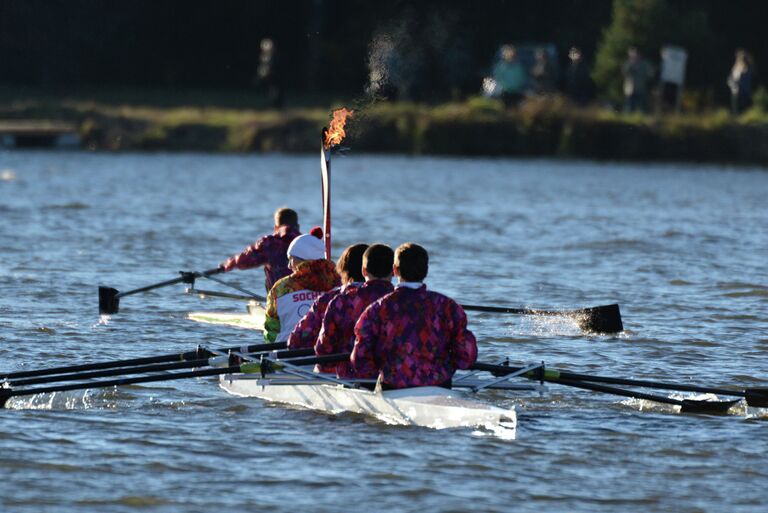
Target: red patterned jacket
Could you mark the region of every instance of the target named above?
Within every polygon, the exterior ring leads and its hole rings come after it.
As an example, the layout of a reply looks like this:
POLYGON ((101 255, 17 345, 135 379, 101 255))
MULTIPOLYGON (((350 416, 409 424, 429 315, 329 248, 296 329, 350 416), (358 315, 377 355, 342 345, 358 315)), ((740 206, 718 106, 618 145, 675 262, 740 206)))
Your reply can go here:
POLYGON ((289 349, 301 349, 314 347, 316 340, 321 329, 324 316, 329 303, 340 294, 350 289, 361 285, 361 283, 354 282, 343 286, 334 288, 320 296, 313 304, 308 312, 298 323, 289 336, 287 344, 289 349))
POLYGON ((288 267, 287 249, 292 241, 301 234, 296 227, 282 225, 276 229, 273 234, 264 236, 248 247, 241 253, 226 260, 221 266, 225 273, 234 269, 246 270, 264 265, 266 291, 270 292, 276 281, 292 273, 288 267))
MULTIPOLYGON (((390 293, 394 290, 391 282, 384 280, 369 280, 359 287, 348 290, 334 298, 328 306, 323 320, 321 329, 314 347, 317 355, 321 355, 350 352, 354 346, 354 330, 355 324, 362 313, 371 303, 390 293)), ((371 375, 355 375, 348 361, 335 364, 330 364, 318 367, 321 372, 336 372, 339 377, 375 377, 375 373, 371 375)))
POLYGON ((477 344, 474 335, 467 328, 467 318, 462 308, 453 300, 441 294, 430 291, 423 285, 418 288, 398 286, 395 291, 379 300, 366 309, 355 326, 356 339, 351 358, 352 365, 357 375, 379 375, 384 385, 394 388, 440 385, 450 380, 457 369, 466 369, 477 360, 477 344))

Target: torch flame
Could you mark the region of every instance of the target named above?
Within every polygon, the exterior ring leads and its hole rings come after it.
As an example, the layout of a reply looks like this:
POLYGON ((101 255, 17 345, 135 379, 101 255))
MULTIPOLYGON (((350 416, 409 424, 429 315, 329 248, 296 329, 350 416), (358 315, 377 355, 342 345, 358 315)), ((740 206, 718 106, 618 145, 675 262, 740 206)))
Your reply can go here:
POLYGON ((325 149, 329 149, 332 146, 339 145, 346 135, 345 128, 346 119, 354 113, 352 111, 345 108, 341 108, 333 112, 333 118, 328 129, 325 134, 325 137, 323 142, 325 149))

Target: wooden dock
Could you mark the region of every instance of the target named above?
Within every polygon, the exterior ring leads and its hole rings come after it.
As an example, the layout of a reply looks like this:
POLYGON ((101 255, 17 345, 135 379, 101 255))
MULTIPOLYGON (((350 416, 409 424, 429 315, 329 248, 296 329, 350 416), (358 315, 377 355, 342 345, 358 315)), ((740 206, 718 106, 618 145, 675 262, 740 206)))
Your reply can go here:
POLYGON ((80 146, 80 139, 77 128, 74 123, 55 121, 23 120, 0 120, 0 146, 20 148, 45 147, 53 147, 80 146))

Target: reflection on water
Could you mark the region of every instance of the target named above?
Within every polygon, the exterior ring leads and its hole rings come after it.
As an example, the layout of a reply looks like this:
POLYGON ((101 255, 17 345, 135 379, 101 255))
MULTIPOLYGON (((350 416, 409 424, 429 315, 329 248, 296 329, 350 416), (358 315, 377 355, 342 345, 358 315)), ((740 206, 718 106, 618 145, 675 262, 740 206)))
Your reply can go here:
MULTIPOLYGON (((269 509, 280 511, 347 511, 355 501, 397 511, 528 511, 762 511, 765 471, 765 411, 739 405, 724 416, 678 414, 667 406, 553 385, 545 396, 524 392, 481 392, 481 399, 517 410, 519 425, 514 440, 489 430, 451 429, 438 431, 391 425, 357 415, 327 415, 228 396, 208 378, 11 400, 20 410, 3 410, 0 499, 4 511, 124 512, 142 508, 160 512, 269 509)), ((708 166, 351 156, 334 161, 334 255, 353 242, 420 242, 430 250, 429 286, 469 304, 566 309, 620 303, 626 331, 608 336, 581 332, 576 319, 468 313, 484 361, 546 362, 547 366, 579 372, 713 385, 767 386, 768 276, 764 260, 768 250, 768 172, 708 166)), ((284 204, 298 209, 304 229, 321 223, 319 172, 315 156, 3 152, 0 158, 0 360, 4 371, 181 352, 202 345, 225 347, 259 342, 256 331, 191 322, 186 312, 207 309, 243 311, 240 303, 210 298, 203 303, 174 286, 122 298, 119 315, 98 316, 97 285, 127 290, 177 277, 178 270, 208 269, 270 229, 273 209, 284 204)), ((227 277, 250 291, 262 288, 262 272, 234 272, 227 277)))

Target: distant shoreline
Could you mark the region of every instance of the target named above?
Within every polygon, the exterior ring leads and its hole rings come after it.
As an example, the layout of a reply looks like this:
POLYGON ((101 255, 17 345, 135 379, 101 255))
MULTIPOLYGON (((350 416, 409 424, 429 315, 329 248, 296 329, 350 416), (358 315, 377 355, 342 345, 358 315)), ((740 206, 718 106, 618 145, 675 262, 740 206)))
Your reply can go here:
MULTIPOLYGON (((498 102, 484 98, 433 106, 404 103, 377 103, 360 112, 350 121, 347 145, 357 152, 390 153, 444 156, 547 157, 629 161, 673 161, 768 165, 768 114, 753 110, 736 119, 721 111, 692 115, 620 115, 604 109, 571 107, 560 97, 531 99, 516 109, 506 109, 498 102)), ((320 128, 327 123, 332 108, 301 107, 278 110, 241 109, 230 107, 150 107, 101 103, 79 100, 5 102, 0 105, 0 120, 30 120, 75 124, 83 149, 118 151, 149 150, 173 151, 306 153, 318 149, 320 128)))

